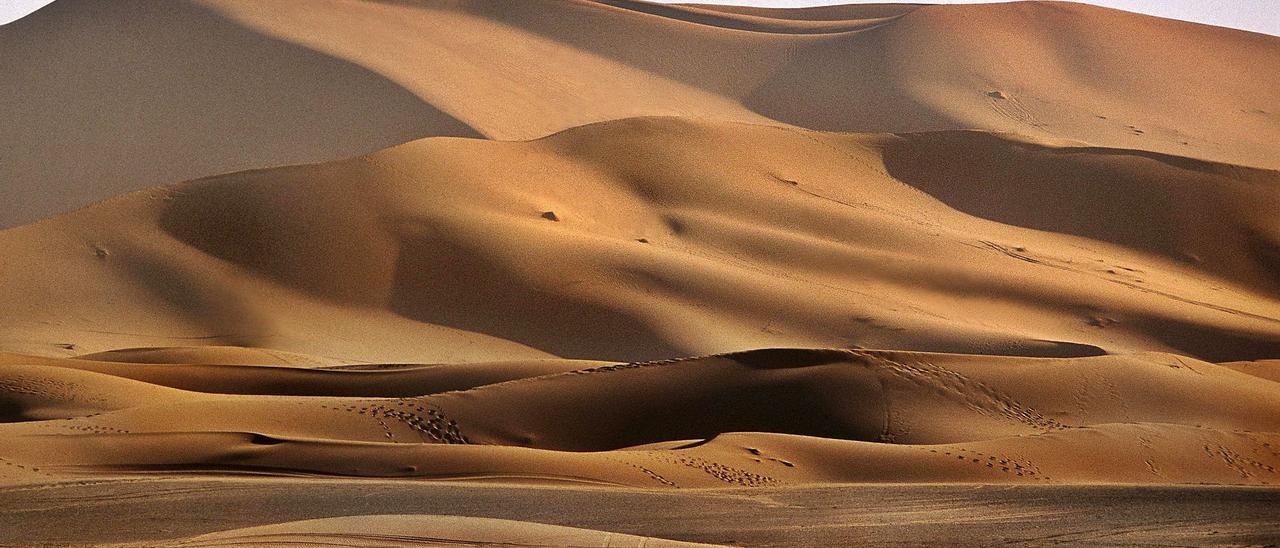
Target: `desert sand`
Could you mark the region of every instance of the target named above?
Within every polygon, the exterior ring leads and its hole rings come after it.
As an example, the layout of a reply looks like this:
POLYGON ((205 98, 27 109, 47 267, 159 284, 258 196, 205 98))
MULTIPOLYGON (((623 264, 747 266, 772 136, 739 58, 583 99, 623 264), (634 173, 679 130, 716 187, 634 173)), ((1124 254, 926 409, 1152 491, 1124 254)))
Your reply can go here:
POLYGON ((1280 70, 1275 37, 1069 3, 1036 2, 984 5, 859 5, 793 10, 657 5, 635 0, 271 0, 176 0, 171 2, 59 0, 0 30, 0 108, 7 131, 0 133, 0 173, 9 199, 0 204, 0 227, 34 221, 128 191, 233 171, 339 159, 434 135, 526 140, 590 123, 640 116, 677 116, 848 132, 910 132, 978 129, 1280 170, 1280 70))
MULTIPOLYGON (((875 541, 818 510, 835 490, 853 496, 900 485, 901 502, 930 526, 893 533, 919 542, 1047 541, 1017 511, 1032 498, 1065 513, 1075 497, 1102 497, 1149 513, 1217 515, 1210 502, 1194 511, 1180 505, 1194 483, 1204 499, 1262 508, 1280 494, 1280 38, 1055 1, 963 6, 862 5, 787 10, 658 4, 630 0, 172 2, 61 0, 0 30, 0 506, 11 517, 39 508, 66 510, 118 491, 244 490, 244 505, 289 496, 371 496, 388 485, 538 499, 540 493, 592 497, 673 497, 688 504, 704 489, 732 489, 691 516, 733 515, 733 497, 772 497, 815 508, 812 522, 682 530, 591 513, 550 495, 542 512, 403 511, 393 504, 174 522, 174 528, 62 536, 48 532, 54 517, 11 519, 32 536, 0 537, 1 542, 165 542, 189 547, 248 543, 685 545, 875 541), (910 497, 971 497, 989 506, 994 529, 964 529, 973 518, 906 504, 910 497), (62 488, 73 503, 27 501, 29 494, 62 488)), ((1054 523, 1054 539, 1094 542, 1089 527, 1116 527, 1117 542, 1256 542, 1280 533, 1262 518, 1182 522, 1157 536, 1121 515, 1054 523)), ((134 517, 164 511, 156 499, 134 502, 134 517)))

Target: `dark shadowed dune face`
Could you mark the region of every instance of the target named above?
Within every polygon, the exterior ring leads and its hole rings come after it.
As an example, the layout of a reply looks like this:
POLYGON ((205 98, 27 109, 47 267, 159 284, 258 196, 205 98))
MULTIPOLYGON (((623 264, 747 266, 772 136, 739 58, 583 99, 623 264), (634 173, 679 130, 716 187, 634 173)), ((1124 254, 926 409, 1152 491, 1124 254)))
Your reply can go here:
POLYGON ((195 2, 162 2, 61 0, 31 16, 0 28, 0 95, 5 98, 4 116, 8 130, 0 134, 0 145, 6 152, 0 171, 9 199, 0 208, 0 226, 13 226, 141 188, 240 169, 319 161, 378 149, 428 135, 479 136, 476 132, 387 78, 348 61, 252 31, 195 2))
POLYGON ((1250 169, 1138 151, 1090 148, 1060 148, 1015 144, 996 135, 948 132, 907 135, 886 149, 886 167, 891 175, 966 213, 1010 225, 1104 241, 1211 269, 1222 269, 1215 274, 1273 292, 1277 290, 1274 265, 1267 257, 1277 245, 1265 236, 1279 229, 1271 213, 1280 209, 1280 172, 1250 169))

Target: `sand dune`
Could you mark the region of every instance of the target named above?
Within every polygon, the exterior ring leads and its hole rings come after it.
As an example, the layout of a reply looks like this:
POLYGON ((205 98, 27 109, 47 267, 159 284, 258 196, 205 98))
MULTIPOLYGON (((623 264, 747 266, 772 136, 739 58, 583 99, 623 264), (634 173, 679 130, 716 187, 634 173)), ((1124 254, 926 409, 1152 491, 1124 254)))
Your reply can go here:
POLYGON ((47 270, 15 270, 0 288, 11 313, 0 319, 0 341, 9 351, 61 356, 132 346, 215 344, 268 348, 344 361, 435 363, 563 358, 637 362, 765 347, 860 347, 1035 356, 1075 356, 1108 352, 1169 351, 1212 361, 1268 359, 1280 352, 1280 304, 1275 300, 1280 229, 1274 214, 1279 173, 1118 149, 1081 148, 977 132, 902 135, 830 134, 764 126, 647 118, 593 124, 523 144, 433 138, 338 162, 243 172, 142 191, 58 218, 0 233, 0 246, 15 264, 44 264, 47 270))
MULTIPOLYGON (((1213 364, 1166 354, 1041 359, 900 352, 778 349, 669 361, 598 366, 412 397, 386 398, 382 387, 365 387, 360 397, 287 396, 225 393, 223 379, 198 375, 139 382, 136 371, 88 372, 80 359, 30 359, 39 365, 0 366, 0 408, 9 410, 1 444, 9 481, 43 481, 68 476, 197 471, 568 482, 662 488, 884 481, 1203 483, 1267 485, 1277 481, 1280 397, 1273 382, 1213 364)), ((297 369, 275 368, 269 372, 293 383, 293 393, 307 393, 308 382, 287 375, 297 369)))
POLYGON ((1262 360, 1239 362, 1228 362, 1220 364, 1231 369, 1265 379, 1280 382, 1280 360, 1262 360))
POLYGON ((434 545, 489 546, 584 546, 680 548, 711 545, 675 541, 576 528, 497 519, 456 516, 420 515, 372 515, 306 520, 218 532, 170 541, 170 546, 295 546, 299 544, 355 546, 411 546, 434 545))
MULTIPOLYGON (((0 185, 0 352, 0 484, 9 494, 60 487, 108 492, 206 475, 268 493, 280 486, 344 484, 347 493, 432 480, 517 484, 617 494, 695 488, 770 488, 875 482, 995 484, 1020 489, 1069 484, 1197 484, 1245 486, 1265 503, 1280 473, 1280 71, 1280 38, 1066 3, 1028 2, 965 6, 859 5, 790 10, 650 3, 632 0, 134 1, 62 0, 0 30, 0 185)), ((659 538, 613 534, 615 521, 528 520, 528 514, 396 509, 375 505, 274 513, 169 532, 188 546, 260 543, 455 543, 665 545, 659 538)))
POLYGON ((1280 168, 1273 146, 1280 138, 1280 81, 1273 71, 1252 69, 1280 64, 1280 43, 1273 37, 1058 2, 952 6, 884 5, 782 10, 658 5, 632 0, 302 1, 185 0, 172 2, 61 0, 0 30, 1 114, 9 131, 0 134, 0 147, 11 152, 0 166, 10 197, 0 208, 0 227, 30 222, 130 190, 244 169, 338 159, 426 136, 480 136, 521 141, 589 123, 636 116, 673 115, 837 131, 896 132, 979 129, 1071 140, 1095 146, 1141 150, 1273 169, 1280 168))
MULTIPOLYGON (((143 358, 155 357, 157 348, 140 351, 118 351, 109 353, 115 360, 106 362, 79 357, 72 361, 15 354, 0 354, 0 366, 55 365, 64 368, 90 373, 98 373, 181 389, 228 394, 261 394, 311 396, 368 396, 387 397, 410 396, 465 389, 510 380, 591 367, 604 363, 581 360, 534 360, 499 362, 443 364, 353 364, 330 366, 312 366, 211 362, 206 361, 158 363, 151 361, 124 360, 124 356, 141 354, 143 358)), ((181 355, 190 356, 191 352, 184 349, 181 355)))

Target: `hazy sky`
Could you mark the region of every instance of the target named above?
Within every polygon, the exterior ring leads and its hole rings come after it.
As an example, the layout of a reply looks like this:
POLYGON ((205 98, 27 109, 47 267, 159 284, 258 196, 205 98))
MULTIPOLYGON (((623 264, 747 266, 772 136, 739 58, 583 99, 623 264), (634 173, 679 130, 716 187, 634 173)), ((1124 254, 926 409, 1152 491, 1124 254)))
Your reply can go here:
MULTIPOLYGON (((1173 18, 1244 29, 1280 36, 1280 0, 1089 0, 1088 3, 1173 18)), ((699 2, 778 7, 794 7, 844 3, 872 3, 870 0, 695 0, 699 2)), ((50 0, 0 0, 0 23, 10 22, 46 4, 50 0)), ((983 3, 983 0, 937 0, 929 3, 983 3)))
POLYGON ((0 23, 7 23, 19 18, 50 2, 50 0, 0 0, 0 23))
MULTIPOLYGON (((1082 2, 1160 16, 1248 30, 1280 36, 1280 0, 1086 0, 1082 2)), ((680 0, 684 2, 694 1, 698 3, 747 5, 771 7, 798 7, 837 4, 864 3, 879 3, 887 0, 680 0)), ((911 3, 958 4, 990 3, 994 0, 917 0, 911 3)), ((668 3, 677 3, 672 0, 659 0, 668 3)))

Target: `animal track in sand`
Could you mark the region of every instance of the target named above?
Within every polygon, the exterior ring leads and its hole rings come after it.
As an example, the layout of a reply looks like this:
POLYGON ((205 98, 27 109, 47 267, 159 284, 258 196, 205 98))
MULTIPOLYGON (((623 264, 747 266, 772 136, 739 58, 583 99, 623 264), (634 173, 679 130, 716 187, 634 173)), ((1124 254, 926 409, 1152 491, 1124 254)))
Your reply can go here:
POLYGON ((940 366, 921 361, 910 363, 892 360, 880 355, 856 350, 850 352, 882 366, 882 370, 923 387, 935 389, 941 395, 959 400, 970 408, 985 414, 994 414, 1043 431, 1071 428, 1069 426, 1044 416, 1034 409, 1023 405, 1015 399, 980 382, 940 366))
POLYGON ((0 391, 12 394, 22 394, 57 401, 80 401, 91 404, 101 403, 105 400, 100 396, 91 396, 85 397, 77 384, 42 377, 17 374, 0 379, 0 391))
POLYGON ((367 401, 364 405, 350 404, 342 407, 321 405, 320 408, 342 411, 370 416, 385 432, 385 437, 394 441, 394 433, 385 420, 390 419, 411 429, 421 437, 421 441, 450 444, 467 444, 471 442, 462 433, 456 421, 446 417, 438 407, 418 399, 400 399, 398 400, 379 400, 367 401))
MULTIPOLYGON (((1145 271, 1122 266, 1115 267, 1133 274, 1129 279, 1120 279, 1112 277, 1101 277, 1108 281, 1145 293, 1167 298, 1190 305, 1199 306, 1226 313, 1272 323, 1280 324, 1280 318, 1266 316, 1179 295, 1145 285, 1146 281, 1135 276, 1145 271)), ((999 252, 1015 259, 1072 273, 1096 276, 1101 273, 1075 267, 1072 261, 1040 256, 1032 257, 1025 248, 1008 246, 987 240, 978 240, 980 246, 999 252)), ((1104 271, 1112 276, 1122 274, 1112 269, 1104 271)))
POLYGON ((1207 456, 1218 461, 1238 474, 1242 480, 1252 480, 1259 474, 1264 473, 1272 475, 1276 475, 1276 467, 1243 454, 1221 444, 1206 445, 1202 447, 1207 456))
POLYGON ((921 449, 945 459, 954 459, 958 462, 982 467, 999 474, 1008 474, 1028 480, 1045 481, 1051 481, 1050 477, 1044 474, 1039 467, 1029 460, 1025 459, 1020 460, 1007 455, 989 454, 960 447, 949 450, 917 446, 921 449))
MULTIPOLYGON (((34 473, 40 476, 47 477, 54 477, 54 475, 43 470, 39 467, 22 464, 11 460, 4 457, 0 457, 0 466, 6 467, 30 474, 34 473)), ((4 468, 0 468, 0 477, 4 477, 4 468)))
POLYGON ((636 462, 624 458, 605 455, 605 460, 625 465, 635 469, 662 485, 669 487, 678 488, 679 485, 653 470, 636 462))
POLYGON ((130 430, 104 426, 99 425, 71 424, 44 424, 45 427, 72 431, 77 433, 96 434, 127 434, 132 433, 130 430))
POLYGON ((1038 118, 1034 112, 1024 104, 1022 100, 1002 91, 997 90, 986 93, 989 108, 1001 116, 1016 123, 1036 128, 1043 128, 1049 125, 1038 118))
POLYGON ((723 482, 746 487, 757 487, 782 484, 781 480, 772 477, 754 473, 698 457, 693 456, 664 454, 658 453, 655 457, 668 463, 681 465, 700 470, 713 477, 723 482))

